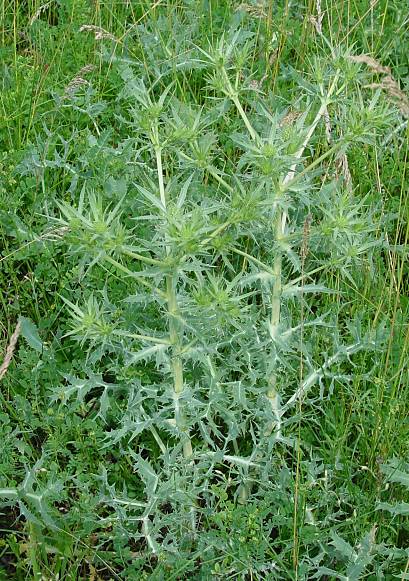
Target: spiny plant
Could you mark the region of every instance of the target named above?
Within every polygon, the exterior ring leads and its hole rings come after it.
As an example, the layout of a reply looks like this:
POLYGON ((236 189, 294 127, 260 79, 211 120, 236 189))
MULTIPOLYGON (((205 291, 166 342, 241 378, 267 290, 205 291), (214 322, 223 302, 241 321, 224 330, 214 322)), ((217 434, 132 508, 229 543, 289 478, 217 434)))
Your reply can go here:
MULTIPOLYGON (((120 130, 128 135, 118 147, 126 153, 130 181, 126 193, 112 191, 115 201, 111 204, 80 174, 71 189, 81 188, 78 204, 58 202, 60 215, 54 217, 63 246, 77 264, 71 287, 61 292, 72 322, 61 343, 71 347, 74 338, 84 351, 79 373, 64 373, 64 381, 53 386, 52 403, 69 405, 96 401, 90 412, 104 431, 104 446, 125 457, 136 476, 121 483, 108 464, 101 466, 95 526, 130 538, 159 561, 183 556, 191 565, 205 527, 207 507, 217 504, 222 480, 229 500, 239 502, 236 520, 268 491, 280 470, 294 465, 296 477, 284 496, 290 506, 291 526, 286 526, 289 553, 277 566, 278 574, 307 579, 331 574, 358 579, 372 563, 373 532, 366 535, 357 548, 347 545, 335 531, 331 538, 337 554, 317 541, 311 551, 300 539, 305 514, 315 522, 313 512, 303 502, 301 453, 310 454, 300 438, 305 409, 320 409, 339 386, 349 384, 355 363, 371 368, 373 350, 382 349, 385 329, 362 317, 350 318, 340 290, 327 285, 332 276, 358 288, 363 271, 372 271, 374 256, 388 246, 382 235, 382 209, 369 198, 357 199, 339 168, 351 146, 371 147, 394 120, 378 92, 371 98, 360 85, 359 66, 341 52, 313 61, 308 79, 290 70, 288 81, 297 87, 296 97, 288 104, 255 86, 251 61, 253 35, 240 29, 209 46, 195 47, 184 65, 206 71, 206 86, 197 102, 187 103, 175 71, 173 83, 164 70, 159 83, 149 71, 122 62, 116 65, 124 86, 116 102, 120 130), (335 297, 323 307, 318 298, 323 292, 335 297), (329 120, 331 124, 331 141, 325 137, 329 120), (92 279, 91 291, 83 285, 92 279)), ((30 475, 19 488, 8 487, 2 494, 20 502, 30 520, 27 499, 47 527, 49 514, 43 503, 49 497, 30 475)), ((228 562, 222 574, 234 574, 228 562)))
MULTIPOLYGON (((311 78, 301 82, 300 95, 289 107, 279 107, 272 96, 262 96, 250 91, 246 80, 252 77, 247 65, 252 42, 239 30, 208 48, 198 48, 197 60, 208 72, 207 104, 200 107, 181 102, 172 83, 159 92, 152 78, 136 76, 128 65, 119 69, 125 85, 119 99, 135 154, 133 189, 113 207, 107 208, 100 196, 83 188, 78 207, 62 204, 60 225, 68 229, 69 249, 78 255, 84 274, 94 267, 105 273, 102 292, 90 294, 84 306, 65 299, 74 323, 67 336, 76 337, 87 349, 86 365, 109 369, 114 383, 105 385, 100 414, 107 415, 118 390, 127 391, 127 405, 120 425, 107 432, 107 442, 131 442, 147 429, 153 435, 157 449, 135 455, 135 465, 146 486, 146 498, 141 515, 142 533, 153 552, 159 551, 160 506, 169 502, 181 527, 186 509, 191 519, 191 534, 196 534, 196 513, 219 466, 231 465, 242 502, 267 468, 272 449, 293 444, 290 425, 294 423, 296 405, 306 400, 313 386, 321 383, 321 397, 328 384, 345 381, 341 365, 359 351, 380 347, 378 332, 363 329, 368 322, 348 321, 340 312, 312 313, 305 295, 334 292, 321 282, 320 273, 335 270, 352 279, 365 264, 370 268, 371 252, 385 241, 375 236, 378 224, 367 217, 377 212, 345 190, 341 179, 326 161, 340 158, 353 142, 370 146, 391 121, 391 114, 381 102, 379 94, 367 101, 358 86, 358 70, 345 53, 325 62, 316 60, 311 78), (334 119, 332 146, 308 159, 315 146, 326 114, 334 119), (119 276, 129 283, 119 305, 110 302, 111 282, 119 276), (220 122, 232 105, 236 108, 235 133, 220 136, 220 122), (234 141, 235 156, 224 155, 223 142, 234 141), (136 378, 142 362, 146 362, 148 380, 136 378), (306 373, 300 377, 300 360, 306 373), (312 246, 307 258, 305 244, 312 246)), ((68 387, 56 389, 71 392, 76 380, 68 379, 68 387)))

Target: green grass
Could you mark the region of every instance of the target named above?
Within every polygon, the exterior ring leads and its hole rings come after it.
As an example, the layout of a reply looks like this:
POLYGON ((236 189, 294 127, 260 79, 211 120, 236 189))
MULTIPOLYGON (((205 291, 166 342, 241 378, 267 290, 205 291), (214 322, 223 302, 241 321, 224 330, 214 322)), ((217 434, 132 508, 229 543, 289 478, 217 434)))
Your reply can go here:
POLYGON ((189 0, 164 2, 4 1, 1 7, 0 180, 0 268, 1 342, 4 352, 19 319, 25 322, 9 369, 0 381, 0 579, 409 579, 407 499, 409 454, 408 393, 408 121, 388 92, 367 88, 380 78, 364 66, 354 68, 344 54, 369 54, 389 68, 404 93, 408 94, 407 10, 400 0, 322 2, 322 35, 316 30, 317 8, 315 1, 250 3, 189 0), (290 174, 301 133, 308 130, 331 83, 339 90, 328 108, 332 136, 329 140, 322 117, 295 169, 299 187, 277 197, 285 175, 290 174), (292 115, 276 122, 275 151, 259 144, 272 120, 262 109, 292 115), (314 371, 318 380, 286 409, 281 428, 275 410, 283 406, 314 371), (343 181, 336 150, 344 137, 352 189, 343 181), (295 279, 300 284, 317 284, 321 290, 284 296, 285 284, 295 279), (223 61, 234 29, 241 30, 234 44, 235 62, 223 61), (98 39, 82 25, 99 27, 113 38, 98 39), (281 232, 282 216, 288 211, 288 230, 281 232), (257 94, 250 80, 261 82, 257 94), (162 94, 162 111, 155 109, 162 94))

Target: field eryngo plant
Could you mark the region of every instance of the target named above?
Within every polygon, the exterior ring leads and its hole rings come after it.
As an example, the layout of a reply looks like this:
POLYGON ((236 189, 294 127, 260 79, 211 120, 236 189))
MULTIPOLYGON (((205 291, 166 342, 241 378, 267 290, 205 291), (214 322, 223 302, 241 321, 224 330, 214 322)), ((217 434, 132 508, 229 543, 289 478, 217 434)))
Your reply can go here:
POLYGON ((65 239, 77 257, 85 278, 95 268, 104 286, 75 303, 65 295, 64 300, 72 316, 72 327, 66 335, 76 338, 87 352, 82 377, 67 376, 65 386, 56 387, 55 397, 82 399, 98 387, 100 395, 98 414, 107 423, 105 446, 119 443, 144 485, 136 500, 109 487, 104 502, 114 509, 115 518, 132 534, 145 540, 151 552, 178 551, 197 534, 203 508, 212 502, 213 487, 223 475, 229 474, 229 494, 243 503, 266 488, 283 455, 296 457, 301 406, 316 405, 349 379, 343 365, 353 366, 356 353, 381 347, 383 332, 366 321, 350 320, 342 305, 342 292, 327 285, 328 273, 353 280, 362 269, 372 269, 371 255, 383 242, 379 234, 380 213, 348 189, 338 163, 355 143, 372 145, 392 119, 379 97, 364 99, 359 84, 359 71, 346 55, 314 63, 314 78, 303 80, 292 103, 286 105, 252 88, 248 57, 251 40, 242 41, 240 31, 213 46, 197 49, 195 62, 206 68, 208 81, 201 104, 187 104, 178 97, 177 82, 161 88, 153 79, 128 65, 119 65, 123 86, 118 98, 121 124, 128 129, 133 177, 130 190, 113 205, 84 184, 78 206, 62 204, 59 225, 67 229, 65 239), (326 122, 331 122, 331 142, 325 150, 316 148, 326 122), (322 312, 316 298, 321 293, 334 293, 333 307, 322 312), (150 446, 146 445, 145 433, 150 434, 150 446))
MULTIPOLYGON (((333 464, 317 452, 313 438, 329 437, 319 423, 342 421, 325 410, 341 394, 352 392, 356 381, 377 383, 380 357, 391 348, 389 321, 372 305, 367 283, 377 278, 383 254, 391 251, 383 200, 356 188, 357 169, 350 168, 349 157, 363 151, 368 158, 396 121, 381 89, 369 89, 360 63, 349 51, 330 48, 328 56, 314 57, 302 74, 290 67, 283 68, 271 91, 255 54, 261 51, 262 37, 254 33, 255 24, 238 26, 211 42, 200 41, 199 20, 185 31, 177 18, 178 34, 166 41, 167 23, 161 19, 154 25, 137 28, 146 52, 143 67, 130 40, 105 35, 100 64, 109 63, 114 88, 107 102, 97 101, 91 82, 70 85, 54 96, 55 108, 44 121, 46 137, 31 145, 16 169, 20 176, 34 175, 45 199, 49 182, 64 191, 41 207, 48 229, 28 242, 64 257, 65 273, 57 288, 61 304, 60 327, 51 343, 43 343, 35 326, 22 318, 23 335, 41 360, 32 364, 35 385, 46 384, 49 426, 60 435, 50 443, 40 438, 39 455, 26 458, 20 484, 8 483, 0 493, 29 522, 31 539, 41 539, 45 530, 52 549, 41 549, 44 563, 52 552, 70 559, 76 537, 84 539, 83 559, 92 578, 92 559, 116 577, 164 579, 193 578, 290 579, 333 578, 359 580, 369 571, 382 580, 395 558, 402 560, 407 553, 392 553, 376 541, 376 527, 363 515, 365 530, 347 541, 340 527, 352 521, 356 509, 343 463, 336 452, 333 464), (79 128, 57 137, 46 127, 60 115, 79 128), (353 295, 364 296, 369 308, 361 309, 353 295), (100 555, 112 552, 112 568, 100 555)), ((12 465, 7 451, 19 434, 6 428, 6 460, 12 465)), ((382 503, 377 506, 396 515, 401 506, 382 503)), ((19 398, 27 422, 34 412, 19 398)), ((41 566, 32 565, 34 575, 41 576, 41 566)), ((60 578, 71 573, 60 564, 60 578)))

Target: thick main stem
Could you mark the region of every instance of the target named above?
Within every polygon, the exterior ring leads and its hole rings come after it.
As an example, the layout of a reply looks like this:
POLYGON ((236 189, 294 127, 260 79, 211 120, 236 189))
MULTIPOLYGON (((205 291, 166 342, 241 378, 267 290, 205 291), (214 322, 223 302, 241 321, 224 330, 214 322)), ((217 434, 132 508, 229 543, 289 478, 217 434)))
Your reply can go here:
MULTIPOLYGON (((183 362, 181 354, 182 347, 180 321, 179 323, 180 316, 176 292, 177 276, 176 272, 166 275, 166 298, 168 310, 169 322, 169 337, 171 346, 172 358, 171 366, 172 368, 175 416, 175 424, 182 434, 183 456, 189 459, 192 455, 192 446, 190 438, 186 428, 186 424, 183 410, 183 406, 180 400, 184 390, 184 383, 183 362)), ((163 207, 166 211, 166 198, 163 175, 161 147, 155 147, 160 196, 163 207)), ((166 245, 166 253, 170 254, 170 248, 166 245)))
MULTIPOLYGON (((273 285, 271 303, 270 334, 274 341, 277 337, 281 317, 282 278, 282 252, 280 248, 277 248, 273 266, 273 285)), ((274 422, 275 426, 269 421, 264 432, 266 436, 270 435, 274 426, 276 430, 277 437, 281 437, 281 422, 280 399, 276 388, 277 380, 277 376, 274 371, 270 376, 268 382, 267 395, 274 417, 274 422)), ((280 244, 280 239, 282 235, 282 215, 279 211, 276 217, 275 234, 276 243, 280 244)))
POLYGON ((166 279, 169 322, 169 333, 172 346, 172 368, 174 387, 174 397, 175 423, 183 435, 183 453, 185 458, 192 456, 192 445, 188 434, 186 430, 185 419, 183 411, 183 406, 180 401, 184 388, 183 360, 181 356, 180 325, 178 321, 179 317, 179 312, 176 293, 176 281, 174 275, 168 275, 166 279))

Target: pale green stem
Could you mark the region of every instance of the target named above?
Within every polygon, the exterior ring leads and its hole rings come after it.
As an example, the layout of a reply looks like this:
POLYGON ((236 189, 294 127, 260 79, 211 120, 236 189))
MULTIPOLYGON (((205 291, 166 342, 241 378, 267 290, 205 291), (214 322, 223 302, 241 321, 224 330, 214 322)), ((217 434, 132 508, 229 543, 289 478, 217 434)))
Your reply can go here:
MULTIPOLYGON (((273 371, 268 381, 267 396, 274 416, 274 422, 269 422, 263 434, 268 437, 275 428, 277 438, 281 436, 281 417, 298 399, 304 395, 320 376, 322 372, 326 369, 339 357, 339 353, 329 359, 320 370, 314 372, 307 377, 293 396, 286 402, 285 406, 281 406, 280 397, 276 389, 277 381, 277 374, 273 371)), ((270 332, 273 339, 276 337, 281 319, 281 307, 283 287, 282 276, 283 253, 280 244, 285 235, 287 212, 278 208, 275 220, 275 239, 278 246, 275 256, 272 272, 274 277, 271 302, 270 332)), ((296 159, 282 182, 278 195, 283 195, 286 189, 291 186, 298 177, 294 177, 297 166, 320 121, 327 109, 328 102, 336 87, 340 71, 337 71, 326 97, 323 96, 321 105, 309 129, 301 146, 295 155, 296 159)), ((237 97, 231 96, 253 140, 257 139, 257 134, 251 125, 237 97)), ((300 177, 312 169, 337 149, 334 147, 312 163, 301 173, 300 177)), ((242 503, 246 502, 249 494, 250 485, 243 484, 239 490, 239 501, 242 503)), ((358 349, 356 344, 346 350, 348 355, 358 349)))
MULTIPOLYGON (((175 424, 182 434, 182 439, 183 455, 185 459, 190 459, 193 454, 192 443, 188 432, 186 426, 185 416, 181 399, 184 389, 184 378, 183 361, 181 353, 182 349, 180 322, 180 314, 177 299, 176 289, 177 281, 177 272, 175 268, 173 274, 166 275, 166 297, 168 309, 170 342, 172 346, 172 359, 171 363, 173 378, 174 418, 175 424)), ((160 195, 161 202, 166 211, 166 200, 164 184, 161 151, 159 148, 155 148, 160 195)), ((192 531, 195 532, 196 528, 196 513, 193 505, 190 510, 191 524, 192 531)), ((166 245, 166 254, 170 254, 170 247, 166 245)))
MULTIPOLYGON (((283 257, 281 249, 277 248, 274 261, 273 272, 274 280, 273 284, 270 325, 272 337, 275 337, 280 323, 281 313, 282 285, 282 263, 283 257)), ((314 120, 309 129, 301 146, 296 154, 297 161, 294 162, 282 183, 281 192, 283 193, 287 186, 293 181, 298 162, 302 156, 320 120, 325 113, 327 109, 328 100, 334 91, 338 80, 339 72, 337 72, 329 90, 326 98, 323 98, 320 108, 316 115, 314 120)), ((252 139, 257 140, 258 136, 251 124, 226 74, 230 94, 233 101, 247 128, 252 139)), ((285 234, 287 215, 285 211, 278 211, 275 226, 275 236, 276 242, 280 243, 285 234)), ((276 375, 274 372, 269 379, 269 383, 267 396, 271 403, 272 407, 277 408, 276 375)), ((325 157, 330 154, 327 152, 319 161, 313 162, 316 165, 325 157)))
POLYGON ((154 555, 155 554, 157 553, 158 549, 157 545, 150 532, 150 527, 151 523, 150 519, 146 516, 142 518, 142 531, 145 537, 148 546, 154 555))
POLYGON ((1 488, 0 491, 0 498, 3 498, 17 500, 19 495, 18 490, 15 488, 1 488))
POLYGON ((299 399, 303 398, 312 386, 317 382, 319 378, 323 376, 325 371, 331 367, 336 362, 342 358, 346 358, 355 353, 365 348, 365 344, 358 342, 341 349, 331 356, 327 360, 318 370, 311 372, 296 391, 281 408, 282 414, 286 413, 299 399))
POLYGON ((43 579, 41 569, 39 565, 37 557, 41 555, 37 555, 39 544, 37 540, 36 527, 33 523, 29 523, 29 528, 28 551, 30 562, 31 562, 33 578, 34 580, 39 579, 37 580, 43 579))
POLYGON ((320 266, 306 273, 302 276, 300 276, 290 281, 290 282, 283 286, 284 291, 290 289, 303 280, 308 278, 317 273, 328 268, 336 266, 342 264, 344 258, 337 259, 328 261, 320 266))
MULTIPOLYGON (((282 260, 283 258, 281 249, 277 248, 273 266, 273 283, 271 305, 270 330, 270 334, 273 340, 276 339, 281 318, 282 279, 282 260)), ((277 382, 277 376, 274 371, 270 376, 268 382, 268 386, 267 397, 271 407, 274 417, 274 421, 268 423, 264 431, 264 436, 269 436, 275 426, 277 438, 281 436, 281 421, 280 398, 276 388, 277 382)), ((280 243, 280 239, 282 235, 282 219, 281 214, 279 211, 276 218, 275 237, 277 242, 280 243)))
POLYGON ((234 188, 227 183, 217 172, 211 165, 207 169, 208 172, 224 187, 231 193, 235 192, 234 191, 234 188))
MULTIPOLYGON (((272 299, 270 323, 271 327, 271 334, 275 339, 281 316, 282 279, 282 252, 278 247, 273 266, 273 278, 272 299)), ((275 238, 279 244, 282 234, 281 223, 281 215, 279 214, 276 219, 275 238)))
MULTIPOLYGON (((287 212, 278 210, 275 226, 275 239, 278 244, 273 264, 274 278, 271 302, 271 311, 270 326, 272 338, 275 338, 280 324, 281 316, 282 288, 282 271, 283 253, 279 246, 281 241, 285 235, 287 219, 287 212)), ((324 115, 327 109, 328 102, 336 87, 339 75, 339 71, 337 71, 326 97, 322 97, 321 105, 313 121, 308 130, 303 142, 295 156, 296 160, 291 167, 284 179, 280 191, 281 196, 288 185, 293 181, 296 169, 299 162, 317 127, 319 122, 324 115)), ((267 396, 279 426, 279 417, 281 412, 277 408, 278 395, 276 390, 277 382, 277 375, 274 371, 269 378, 267 396)))
POLYGON ((242 256, 246 258, 250 261, 264 269, 267 272, 272 275, 274 275, 274 270, 270 267, 255 257, 243 251, 232 246, 231 245, 230 250, 233 252, 242 256))
MULTIPOLYGON (((166 455, 166 448, 155 427, 151 425, 149 428, 162 453, 166 455)), ((148 417, 142 405, 141 404, 140 409, 140 410, 145 420, 149 419, 148 418, 148 417)))
POLYGON ((163 207, 166 208, 166 200, 164 182, 163 176, 162 159, 162 152, 161 147, 157 146, 155 148, 157 168, 159 185, 160 198, 162 203, 163 207))
POLYGON ((155 287, 146 281, 144 277, 141 276, 139 272, 135 272, 129 269, 119 262, 109 256, 105 256, 104 259, 111 264, 123 272, 127 273, 131 277, 137 279, 137 281, 148 288, 153 292, 164 298, 166 297, 165 293, 161 290, 155 287))
POLYGON ((129 338, 136 339, 143 341, 151 342, 159 344, 170 345, 170 339, 166 338, 162 338, 133 333, 129 333, 125 331, 117 330, 113 331, 114 336, 115 335, 129 338))
POLYGON ((172 347, 172 368, 174 387, 175 425, 184 433, 183 444, 183 453, 185 458, 191 457, 193 452, 191 441, 188 434, 186 433, 184 413, 180 400, 184 390, 184 385, 183 362, 181 355, 180 326, 178 320, 180 316, 176 295, 175 282, 175 277, 169 274, 166 279, 169 325, 169 330, 170 340, 172 347))
POLYGON ((224 69, 224 74, 227 87, 227 93, 234 103, 239 113, 242 118, 251 137, 255 142, 258 138, 258 134, 251 124, 242 106, 238 97, 237 91, 233 88, 227 74, 224 69))
MULTIPOLYGON (((241 104, 236 91, 232 88, 230 81, 226 72, 225 73, 225 77, 228 88, 228 93, 235 105, 250 135, 253 141, 258 141, 259 137, 257 133, 251 124, 241 104)), ((249 494, 249 486, 245 484, 241 484, 239 488, 238 495, 238 501, 243 504, 246 502, 249 494)), ((238 253, 244 255, 248 254, 237 249, 233 249, 238 253)))
POLYGON ((202 247, 206 245, 210 242, 227 228, 230 226, 231 222, 227 221, 214 230, 207 238, 200 243, 202 247))
POLYGON ((284 191, 292 187, 303 177, 320 164, 321 162, 341 148, 344 143, 342 142, 338 142, 320 156, 313 161, 298 174, 286 183, 284 191))
POLYGON ((138 260, 147 264, 158 266, 163 266, 164 264, 162 261, 141 255, 138 253, 136 253, 126 247, 122 247, 120 250, 122 254, 123 254, 132 258, 136 258, 138 260))
MULTIPOLYGON (((181 355, 182 344, 181 339, 181 331, 179 322, 180 316, 176 292, 177 271, 166 276, 166 298, 168 307, 169 325, 169 336, 172 347, 172 360, 171 364, 173 377, 174 389, 175 423, 178 428, 183 434, 183 454, 185 458, 189 458, 193 455, 191 440, 186 430, 184 414, 180 400, 184 390, 184 384, 183 361, 181 355)), ((161 150, 158 145, 155 149, 160 196, 163 207, 167 208, 163 175, 161 150)), ((171 253, 168 245, 166 248, 167 254, 171 253)))
POLYGON ((248 130, 250 135, 253 140, 256 140, 258 136, 256 132, 252 126, 239 100, 237 96, 238 95, 234 95, 233 94, 232 99, 242 118, 248 130))

